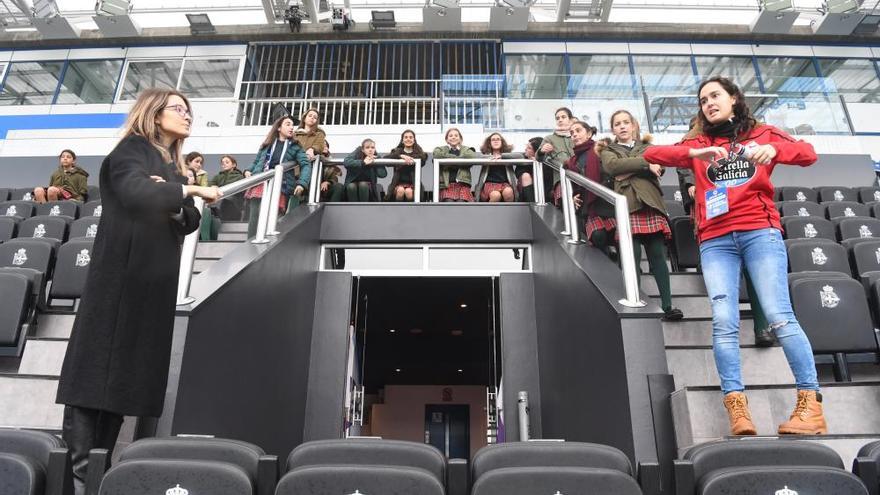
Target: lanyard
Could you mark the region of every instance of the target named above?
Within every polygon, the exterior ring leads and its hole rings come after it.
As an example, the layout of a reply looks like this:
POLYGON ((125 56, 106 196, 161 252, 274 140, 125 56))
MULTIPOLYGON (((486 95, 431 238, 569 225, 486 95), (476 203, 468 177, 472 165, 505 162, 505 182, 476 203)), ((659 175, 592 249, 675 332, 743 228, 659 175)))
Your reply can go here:
MULTIPOLYGON (((274 150, 278 140, 275 140, 272 145, 266 157, 266 160, 263 168, 263 172, 269 170, 272 157, 274 153, 274 150)), ((283 145, 282 152, 280 157, 280 161, 283 161, 289 142, 289 140, 285 140, 283 145)))

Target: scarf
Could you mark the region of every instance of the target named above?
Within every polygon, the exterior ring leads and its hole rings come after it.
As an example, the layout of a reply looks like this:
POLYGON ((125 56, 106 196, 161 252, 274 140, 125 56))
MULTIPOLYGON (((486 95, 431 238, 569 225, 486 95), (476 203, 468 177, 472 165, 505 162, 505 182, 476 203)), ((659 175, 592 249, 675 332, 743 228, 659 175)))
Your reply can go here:
POLYGON ((556 128, 554 131, 555 134, 562 137, 566 137, 570 138, 571 135, 569 130, 567 129, 564 130, 556 128))
POLYGON ((716 124, 710 124, 705 127, 704 133, 712 137, 722 137, 730 139, 732 141, 740 134, 740 123, 734 118, 730 119, 716 124))
MULTIPOLYGON (((593 151, 596 142, 589 138, 589 140, 574 147, 574 154, 565 164, 565 169, 575 171, 582 174, 587 178, 597 183, 602 184, 602 173, 601 162, 598 156, 593 151)), ((581 194, 585 206, 591 205, 597 199, 596 195, 576 185, 573 194, 581 194)))

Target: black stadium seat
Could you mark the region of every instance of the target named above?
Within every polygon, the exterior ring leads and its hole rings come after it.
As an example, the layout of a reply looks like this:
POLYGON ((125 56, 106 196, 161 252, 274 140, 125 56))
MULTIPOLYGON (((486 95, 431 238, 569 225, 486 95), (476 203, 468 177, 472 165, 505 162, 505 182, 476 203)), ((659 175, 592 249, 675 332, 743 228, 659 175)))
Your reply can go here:
POLYGON ((861 447, 853 464, 853 473, 857 475, 868 488, 871 495, 877 495, 880 491, 880 441, 873 441, 861 447))
POLYGON ((358 494, 398 494, 445 495, 445 491, 440 481, 424 470, 409 467, 376 465, 372 466, 350 465, 320 465, 298 468, 289 472, 282 477, 275 492, 276 495, 301 495, 358 494))
POLYGON ((60 247, 54 265, 52 284, 49 291, 49 305, 53 299, 79 299, 82 295, 91 261, 93 244, 93 239, 72 239, 60 247))
POLYGON ((858 202, 858 192, 848 187, 836 186, 827 186, 825 187, 819 187, 818 190, 819 202, 842 201, 858 202))
POLYGON ((95 201, 90 201, 82 207, 80 212, 82 217, 90 216, 101 217, 101 203, 100 199, 95 201))
POLYGON ((863 187, 857 188, 859 201, 865 204, 880 201, 880 188, 870 186, 868 187, 863 187))
POLYGON ((18 345, 22 326, 26 321, 29 313, 32 289, 31 282, 25 275, 6 271, 0 268, 0 292, 3 296, 0 300, 0 346, 9 347, 18 345))
POLYGON ((76 201, 50 201, 36 206, 36 215, 65 216, 74 219, 78 218, 79 214, 79 209, 80 203, 76 201))
POLYGON ((72 492, 72 481, 69 470, 69 455, 65 443, 56 436, 46 432, 18 429, 10 429, 0 428, 0 482, 4 494, 49 495, 66 495, 72 492))
POLYGON ((84 216, 75 221, 71 226, 69 236, 70 239, 83 238, 94 238, 97 234, 98 227, 100 222, 100 217, 90 216, 84 216))
POLYGON ((784 201, 777 207, 783 217, 792 216, 808 216, 825 217, 825 208, 817 203, 807 201, 803 202, 793 201, 784 201))
POLYGON ((51 264, 54 260, 54 256, 56 245, 51 241, 47 239, 43 240, 23 238, 16 238, 0 245, 0 267, 6 266, 15 267, 31 268, 39 270, 45 273, 49 272, 51 264))
POLYGON ((664 200, 664 203, 667 210, 668 216, 671 218, 688 216, 682 203, 678 201, 664 200))
POLYGON ((429 445, 405 441, 366 439, 309 441, 297 447, 289 455, 287 461, 287 471, 306 466, 335 464, 358 465, 384 465, 416 468, 427 471, 443 483, 446 478, 446 459, 437 449, 429 445))
POLYGON ((10 189, 6 188, 0 188, 0 202, 4 202, 8 200, 10 195, 10 189))
POLYGON ((15 201, 33 201, 33 192, 34 188, 15 188, 10 191, 10 200, 15 201))
POLYGON ((99 186, 92 185, 87 186, 88 192, 86 200, 90 202, 95 201, 100 201, 101 197, 100 190, 99 186))
POLYGON ((818 192, 812 189, 805 187, 781 187, 780 199, 783 201, 798 201, 802 202, 807 201, 818 203, 818 192))
POLYGON ((791 239, 785 241, 789 264, 789 271, 794 273, 808 271, 851 273, 846 249, 837 243, 827 239, 815 238, 813 239, 791 239))
POLYGON ((700 483, 696 493, 700 495, 727 495, 731 494, 748 495, 779 494, 806 494, 869 495, 868 490, 857 476, 842 469, 820 466, 774 466, 772 467, 755 467, 722 469, 709 474, 700 483))
POLYGON ((850 254, 851 265, 854 274, 861 277, 864 274, 871 272, 880 271, 880 238, 875 239, 866 239, 862 242, 853 245, 850 254))
POLYGON ((849 218, 841 220, 838 225, 838 239, 843 240, 861 238, 880 237, 880 219, 859 217, 861 218, 849 218))
POLYGON ((64 241, 67 237, 68 223, 69 217, 50 216, 46 215, 41 215, 26 219, 19 224, 18 233, 18 237, 52 238, 64 241))
MULTIPOLYGON (((674 464, 675 495, 693 495, 698 493, 697 488, 719 471, 736 468, 795 466, 827 467, 843 470, 843 463, 838 454, 827 446, 812 442, 778 439, 751 438, 747 439, 724 440, 700 444, 690 448, 674 464)), ((772 494, 783 486, 777 486, 771 490, 766 487, 760 493, 772 494)))
POLYGON ((0 243, 5 242, 15 237, 17 230, 17 225, 18 223, 16 217, 0 217, 0 243))
POLYGON ((836 240, 833 224, 825 218, 812 216, 804 217, 796 216, 798 217, 783 217, 781 221, 786 239, 815 238, 822 238, 832 240, 836 240))
POLYGON ((628 495, 641 495, 643 492, 633 478, 618 471, 608 469, 561 467, 556 468, 538 467, 524 467, 497 469, 489 472, 479 479, 475 480, 472 495, 532 495, 537 493, 556 494, 585 493, 628 495))
POLYGON ((144 459, 118 463, 108 471, 100 484, 99 495, 148 495, 159 494, 174 495, 199 494, 222 495, 249 495, 255 493, 250 480, 246 473, 239 467, 230 463, 190 460, 144 459))
POLYGON ((848 201, 840 201, 836 202, 827 202, 822 204, 826 210, 825 216, 830 219, 842 217, 870 217, 870 210, 867 206, 860 203, 848 201))
POLYGON ((681 193, 678 185, 662 185, 661 188, 663 195, 663 199, 666 201, 676 201, 680 203, 682 199, 681 193))
POLYGON ((695 237, 693 220, 689 217, 678 217, 671 220, 672 240, 672 249, 670 250, 671 262, 674 271, 681 271, 687 268, 697 268, 700 264, 700 257, 699 248, 695 237))
POLYGON ((28 218, 34 215, 35 207, 35 203, 28 201, 7 201, 0 204, 0 215, 24 218, 28 218))

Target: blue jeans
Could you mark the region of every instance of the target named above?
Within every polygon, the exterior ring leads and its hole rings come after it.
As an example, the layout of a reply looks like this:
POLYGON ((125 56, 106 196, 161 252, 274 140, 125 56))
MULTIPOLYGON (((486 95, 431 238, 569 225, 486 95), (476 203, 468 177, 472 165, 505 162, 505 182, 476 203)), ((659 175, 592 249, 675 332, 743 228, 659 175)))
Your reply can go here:
POLYGON ((756 230, 735 232, 703 242, 700 246, 702 270, 713 313, 713 351, 723 394, 743 390, 739 344, 739 312, 738 299, 741 270, 744 265, 750 276, 761 307, 763 308, 772 330, 781 344, 796 381, 797 390, 819 390, 815 364, 811 346, 792 310, 788 289, 787 272, 787 254, 781 234, 777 229, 767 228, 756 230))

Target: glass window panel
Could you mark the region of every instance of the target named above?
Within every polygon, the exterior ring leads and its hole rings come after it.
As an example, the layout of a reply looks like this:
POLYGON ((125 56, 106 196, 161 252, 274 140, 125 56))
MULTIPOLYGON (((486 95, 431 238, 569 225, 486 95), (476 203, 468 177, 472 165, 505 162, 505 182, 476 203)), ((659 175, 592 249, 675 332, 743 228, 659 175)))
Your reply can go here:
POLYGON ((842 94, 847 102, 870 103, 880 102, 880 81, 872 61, 865 59, 819 59, 818 62, 823 76, 831 81, 837 93, 842 94))
POLYGON ((212 59, 210 60, 186 60, 180 87, 181 92, 191 98, 212 98, 233 97, 240 63, 240 59, 212 59))
POLYGON ((559 98, 563 97, 567 88, 567 77, 563 55, 525 54, 523 55, 509 55, 505 57, 508 94, 510 98, 559 98))
POLYGON ((406 248, 371 248, 351 247, 349 248, 325 248, 324 261, 324 269, 351 270, 421 270, 423 266, 423 251, 422 247, 406 248))
POLYGON ((87 104, 112 103, 117 81, 119 77, 122 64, 122 60, 82 60, 78 61, 71 61, 65 73, 58 98, 55 103, 64 104, 87 104))
POLYGON ((150 88, 176 88, 178 79, 182 64, 182 60, 170 60, 168 61, 141 61, 129 63, 120 100, 134 100, 142 90, 150 88))
POLYGON ((689 122, 696 111, 693 95, 697 86, 697 80, 693 73, 690 57, 685 56, 642 55, 633 57, 634 68, 641 89, 647 94, 650 105, 650 112, 654 132, 687 131, 689 122))
POLYGON ((429 270, 481 270, 504 271, 521 271, 527 268, 528 253, 525 248, 435 248, 431 247, 429 251, 429 270))
POLYGON ((752 57, 720 56, 697 56, 695 62, 700 80, 703 80, 717 76, 727 77, 740 87, 744 93, 758 93, 760 92, 752 57))
POLYGON ((572 78, 570 86, 571 94, 576 98, 615 97, 629 98, 634 96, 632 80, 630 73, 628 57, 624 55, 571 55, 570 60, 572 78))
POLYGON ((821 91, 822 87, 811 59, 807 58, 777 57, 762 57, 757 59, 759 69, 764 87, 765 93, 797 93, 821 91))
POLYGON ((56 61, 52 62, 18 62, 11 64, 7 78, 0 94, 0 105, 24 105, 51 104, 58 85, 64 62, 56 61))

